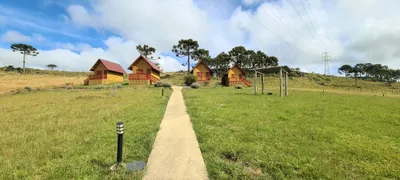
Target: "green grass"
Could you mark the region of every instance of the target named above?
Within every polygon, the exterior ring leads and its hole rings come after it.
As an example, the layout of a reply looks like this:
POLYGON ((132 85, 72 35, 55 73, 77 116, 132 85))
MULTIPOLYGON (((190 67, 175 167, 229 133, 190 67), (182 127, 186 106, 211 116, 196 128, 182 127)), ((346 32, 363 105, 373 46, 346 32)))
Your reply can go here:
POLYGON ((317 92, 299 91, 291 91, 290 96, 281 98, 277 96, 275 90, 273 96, 252 94, 252 87, 239 90, 231 88, 217 88, 215 89, 187 89, 183 90, 189 114, 191 118, 209 174, 210 179, 375 179, 400 179, 400 173, 400 99, 393 97, 350 95, 317 92))
MULTIPOLYGON (((357 86, 355 86, 355 82, 354 78, 349 77, 345 77, 327 76, 317 74, 309 73, 305 73, 303 77, 289 77, 289 81, 288 83, 290 88, 302 89, 315 90, 327 90, 344 91, 353 93, 376 94, 381 94, 400 95, 400 83, 386 84, 382 82, 375 82, 358 79, 357 82, 357 86)), ((175 85, 183 85, 183 79, 187 72, 176 72, 172 73, 165 73, 161 75, 161 81, 166 82, 171 82, 175 85)), ((267 89, 275 89, 279 88, 279 79, 278 75, 274 74, 268 74, 265 78, 265 84, 267 89)), ((221 79, 213 77, 208 87, 215 87, 216 84, 221 82, 221 79)), ((252 73, 250 73, 245 76, 249 81, 253 82, 252 73)))
POLYGON ((116 143, 117 139, 116 128, 116 123, 122 120, 125 124, 124 147, 124 162, 130 162, 138 160, 147 161, 167 103, 171 90, 166 91, 166 97, 162 98, 160 90, 155 88, 141 89, 124 88, 118 91, 118 96, 110 96, 111 90, 87 90, 35 92, 23 93, 12 96, 0 96, 0 137, 0 179, 140 179, 144 171, 138 172, 112 172, 108 169, 116 162, 116 143))

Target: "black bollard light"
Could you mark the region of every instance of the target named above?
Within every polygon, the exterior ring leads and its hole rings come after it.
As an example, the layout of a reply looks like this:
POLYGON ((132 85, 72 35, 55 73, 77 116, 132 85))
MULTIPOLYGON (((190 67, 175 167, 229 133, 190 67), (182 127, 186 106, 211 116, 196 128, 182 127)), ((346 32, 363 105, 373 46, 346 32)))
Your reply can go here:
POLYGON ((116 124, 118 137, 117 154, 117 163, 118 165, 122 163, 122 159, 123 143, 123 136, 124 124, 123 122, 119 122, 116 124))
POLYGON ((164 95, 164 86, 162 89, 162 98, 164 95))

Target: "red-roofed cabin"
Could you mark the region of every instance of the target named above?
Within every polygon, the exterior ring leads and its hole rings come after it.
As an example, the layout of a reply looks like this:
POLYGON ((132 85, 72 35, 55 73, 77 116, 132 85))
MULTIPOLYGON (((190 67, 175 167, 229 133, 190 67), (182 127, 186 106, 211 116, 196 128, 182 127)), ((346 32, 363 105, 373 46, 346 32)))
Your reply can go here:
POLYGON ((128 70, 132 70, 132 74, 129 74, 129 84, 132 85, 148 85, 153 84, 159 81, 160 81, 160 76, 161 70, 152 62, 144 56, 140 55, 129 67, 128 70))
POLYGON ((222 78, 222 84, 226 86, 233 86, 242 85, 244 84, 250 87, 253 84, 246 79, 245 78, 245 73, 242 68, 235 64, 229 69, 227 74, 222 78))
POLYGON ((200 82, 209 82, 212 74, 212 70, 208 67, 204 61, 200 60, 193 68, 194 69, 190 72, 193 74, 197 77, 197 81, 200 82))
POLYGON ((90 85, 107 84, 117 82, 123 82, 123 75, 126 74, 126 73, 120 65, 116 63, 101 59, 98 59, 94 65, 94 66, 89 70, 94 72, 94 75, 89 75, 88 79, 84 80, 86 85, 90 85))

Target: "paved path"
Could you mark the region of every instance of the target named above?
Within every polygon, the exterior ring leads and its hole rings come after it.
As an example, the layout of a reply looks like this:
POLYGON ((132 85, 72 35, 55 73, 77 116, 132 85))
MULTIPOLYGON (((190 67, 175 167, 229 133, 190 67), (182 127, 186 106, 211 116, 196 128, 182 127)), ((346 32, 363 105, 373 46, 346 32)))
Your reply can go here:
POLYGON ((149 158, 147 166, 147 171, 143 179, 149 180, 154 179, 161 180, 166 179, 183 180, 208 179, 206 169, 194 131, 189 116, 186 111, 186 108, 181 90, 181 87, 173 87, 173 92, 168 103, 164 117, 161 123, 159 132, 158 133, 149 158))

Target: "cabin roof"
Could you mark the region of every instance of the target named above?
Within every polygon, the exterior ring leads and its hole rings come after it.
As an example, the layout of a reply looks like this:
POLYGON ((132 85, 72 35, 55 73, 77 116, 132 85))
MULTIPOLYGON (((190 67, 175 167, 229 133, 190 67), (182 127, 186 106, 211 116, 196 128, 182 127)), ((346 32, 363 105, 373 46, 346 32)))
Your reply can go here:
POLYGON ((125 70, 118 64, 113 62, 102 59, 99 58, 94 65, 90 70, 90 71, 94 71, 95 67, 99 64, 97 63, 102 63, 108 71, 111 71, 119 73, 126 74, 125 70))
POLYGON ((268 73, 276 73, 280 71, 280 69, 281 69, 289 73, 291 72, 291 69, 287 66, 275 66, 271 67, 263 68, 253 69, 259 72, 267 74, 268 73))
POLYGON ((208 69, 210 72, 211 75, 212 73, 212 71, 208 66, 203 60, 201 60, 192 68, 191 73, 193 73, 193 70, 196 68, 201 64, 205 65, 208 69))
POLYGON ((234 69, 232 68, 237 67, 243 74, 244 76, 245 74, 245 73, 243 69, 241 68, 236 64, 235 64, 229 69, 234 69))
POLYGON ((161 72, 161 71, 158 67, 157 65, 156 65, 145 57, 146 56, 140 55, 128 68, 128 70, 132 70, 132 66, 136 64, 141 58, 145 60, 151 67, 153 69, 159 72, 161 72))

